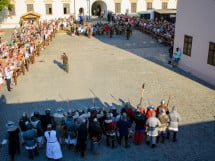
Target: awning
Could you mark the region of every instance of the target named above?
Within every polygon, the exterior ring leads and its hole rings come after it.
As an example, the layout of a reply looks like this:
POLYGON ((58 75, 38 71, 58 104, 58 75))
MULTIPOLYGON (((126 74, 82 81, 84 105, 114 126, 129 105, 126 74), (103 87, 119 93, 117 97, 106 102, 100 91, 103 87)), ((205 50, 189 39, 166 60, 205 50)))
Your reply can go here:
POLYGON ((176 14, 177 10, 175 9, 160 9, 158 10, 154 10, 154 12, 161 14, 172 14, 170 15, 176 14))

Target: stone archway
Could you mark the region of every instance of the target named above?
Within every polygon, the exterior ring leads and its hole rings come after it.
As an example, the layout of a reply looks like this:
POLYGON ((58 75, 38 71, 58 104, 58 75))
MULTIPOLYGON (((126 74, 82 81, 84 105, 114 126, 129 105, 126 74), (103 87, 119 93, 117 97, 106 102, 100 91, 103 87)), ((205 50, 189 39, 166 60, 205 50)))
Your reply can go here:
POLYGON ((103 17, 107 15, 107 6, 105 2, 101 1, 97 1, 93 3, 91 9, 91 15, 101 17, 103 17))

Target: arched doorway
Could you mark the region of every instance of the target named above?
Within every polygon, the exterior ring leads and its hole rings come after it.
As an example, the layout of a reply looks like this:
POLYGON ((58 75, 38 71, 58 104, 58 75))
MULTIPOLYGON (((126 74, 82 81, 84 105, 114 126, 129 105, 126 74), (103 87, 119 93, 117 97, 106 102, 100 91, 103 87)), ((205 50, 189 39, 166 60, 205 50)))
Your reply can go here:
POLYGON ((107 15, 107 6, 105 2, 101 1, 97 1, 93 3, 91 9, 91 15, 101 17, 103 17, 107 15))
POLYGON ((79 8, 79 14, 80 16, 84 16, 84 8, 80 7, 82 8, 79 8))

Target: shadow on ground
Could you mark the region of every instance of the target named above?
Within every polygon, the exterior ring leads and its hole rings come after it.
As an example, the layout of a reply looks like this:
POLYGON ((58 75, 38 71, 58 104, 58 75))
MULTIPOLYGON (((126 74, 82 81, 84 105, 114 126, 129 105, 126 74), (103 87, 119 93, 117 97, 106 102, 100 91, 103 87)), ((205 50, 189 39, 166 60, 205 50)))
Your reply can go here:
MULTIPOLYGON (((164 144, 159 143, 157 148, 153 149, 149 146, 144 143, 140 145, 134 145, 132 142, 133 138, 129 139, 130 144, 130 148, 124 148, 124 146, 117 145, 117 147, 113 149, 106 147, 105 142, 105 136, 103 136, 103 141, 99 147, 100 151, 100 155, 92 155, 90 151, 89 141, 86 152, 87 158, 86 160, 103 161, 117 160, 128 161, 140 161, 144 160, 149 161, 183 161, 187 160, 198 161, 213 161, 215 157, 214 148, 215 150, 215 139, 214 135, 215 127, 215 121, 209 121, 207 122, 203 122, 184 125, 181 125, 179 130, 178 137, 178 141, 175 143, 170 140, 166 140, 164 144)), ((125 103, 125 101, 119 98, 115 97, 118 100, 119 104, 115 103, 109 104, 101 100, 98 97, 94 98, 90 98, 74 100, 46 100, 35 102, 28 102, 7 104, 6 99, 3 95, 1 101, 0 116, 0 128, 2 129, 0 132, 0 136, 1 142, 5 137, 7 135, 5 125, 7 120, 11 120, 17 123, 23 112, 25 112, 29 115, 35 111, 39 111, 43 115, 46 108, 51 108, 53 114, 57 108, 62 107, 66 111, 71 108, 74 110, 77 109, 81 109, 86 110, 91 107, 96 106, 100 107, 103 106, 107 111, 113 106, 117 107, 118 112, 125 103)), ((79 153, 71 152, 64 146, 62 149, 64 158, 61 161, 83 160, 79 153)), ((16 161, 28 161, 28 154, 22 146, 20 155, 16 156, 16 161)), ((7 145, 0 148, 1 151, 0 156, 0 160, 4 161, 9 160, 7 149, 7 145)), ((45 155, 45 149, 39 149, 40 154, 39 157, 34 158, 35 161, 41 161, 46 160, 45 155)), ((209 118, 209 120, 213 120, 214 119, 209 118)))
POLYGON ((215 85, 213 85, 195 76, 190 73, 178 68, 174 68, 170 65, 168 63, 168 52, 169 46, 164 44, 160 43, 150 35, 145 33, 143 33, 137 30, 133 30, 133 32, 130 39, 128 40, 127 41, 125 35, 114 35, 111 39, 109 35, 97 35, 94 37, 104 43, 114 46, 127 51, 136 55, 152 62, 166 68, 170 70, 178 73, 203 85, 207 87, 215 90, 215 85), (147 50, 147 51, 151 50, 151 53, 147 52, 144 51, 147 50))
POLYGON ((57 65, 60 69, 64 70, 64 67, 62 63, 56 60, 53 60, 53 63, 57 65))

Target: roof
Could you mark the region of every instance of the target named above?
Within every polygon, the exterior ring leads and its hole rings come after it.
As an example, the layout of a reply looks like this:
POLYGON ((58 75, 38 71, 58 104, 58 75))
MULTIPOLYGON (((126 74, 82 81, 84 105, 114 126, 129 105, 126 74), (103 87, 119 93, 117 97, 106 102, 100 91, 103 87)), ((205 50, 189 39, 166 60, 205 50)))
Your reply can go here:
POLYGON ((160 14, 176 14, 177 10, 175 9, 160 9, 153 11, 156 12, 160 14))
POLYGON ((31 11, 30 11, 26 13, 22 15, 21 14, 21 18, 30 18, 37 17, 41 17, 41 14, 31 11))
POLYGON ((155 11, 151 10, 148 10, 146 11, 139 11, 138 14, 149 14, 155 11))

